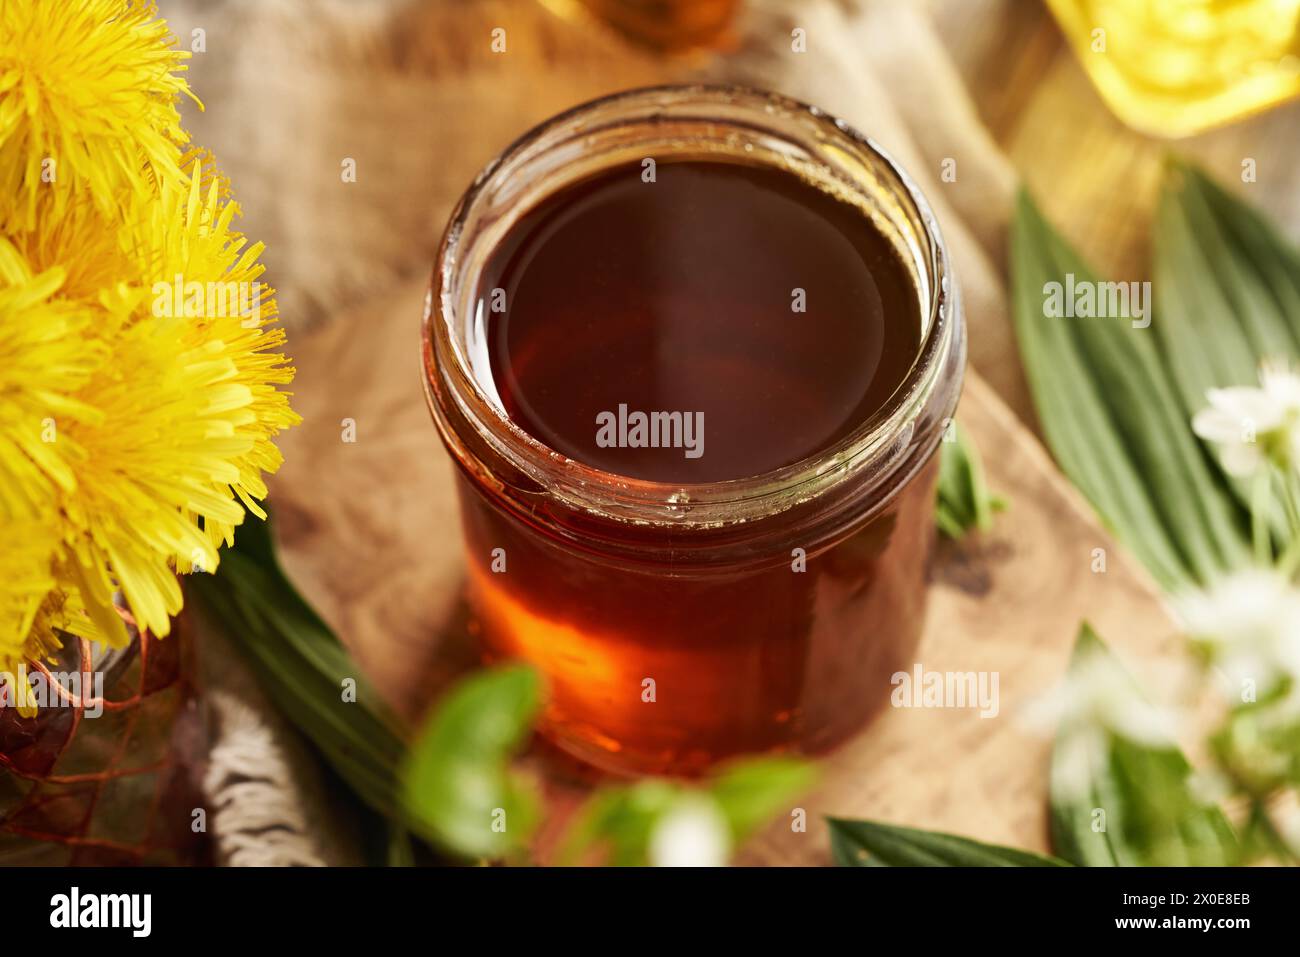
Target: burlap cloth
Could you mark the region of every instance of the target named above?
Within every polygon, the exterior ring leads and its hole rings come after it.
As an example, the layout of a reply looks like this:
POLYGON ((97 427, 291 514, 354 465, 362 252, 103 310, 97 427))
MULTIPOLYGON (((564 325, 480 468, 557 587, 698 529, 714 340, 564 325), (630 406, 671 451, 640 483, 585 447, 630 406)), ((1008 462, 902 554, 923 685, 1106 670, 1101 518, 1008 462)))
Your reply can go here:
MULTIPOLYGON (((159 7, 187 47, 199 38, 205 48, 192 62, 191 83, 208 110, 186 116, 195 141, 212 149, 233 181, 248 234, 269 244, 266 256, 299 370, 295 404, 306 421, 282 442, 287 462, 272 486, 289 571, 402 712, 413 717, 426 705, 448 666, 430 647, 430 629, 456 620, 461 568, 449 466, 428 419, 417 371, 419 308, 435 245, 451 206, 479 168, 520 132, 560 109, 618 88, 699 77, 765 86, 822 106, 870 135, 910 170, 931 202, 951 248, 967 306, 972 364, 1014 410, 1027 416, 1028 404, 1009 324, 1001 271, 1014 174, 979 121, 935 25, 943 6, 906 0, 752 2, 746 9, 736 48, 721 57, 663 60, 632 49, 610 34, 557 18, 530 0, 224 0, 163 0, 159 7), (507 51, 494 55, 488 46, 494 27, 506 29, 507 51), (807 53, 791 51, 791 30, 806 31, 807 53), (341 441, 343 418, 356 420, 357 442, 341 441), (355 183, 340 175, 354 161, 355 183)), ((312 863, 353 859, 350 849, 338 846, 327 808, 302 812, 305 786, 282 727, 240 680, 228 654, 209 653, 221 760, 210 781, 213 801, 226 810, 215 828, 222 856, 229 863, 312 863), (266 787, 232 789, 251 775, 266 787)))

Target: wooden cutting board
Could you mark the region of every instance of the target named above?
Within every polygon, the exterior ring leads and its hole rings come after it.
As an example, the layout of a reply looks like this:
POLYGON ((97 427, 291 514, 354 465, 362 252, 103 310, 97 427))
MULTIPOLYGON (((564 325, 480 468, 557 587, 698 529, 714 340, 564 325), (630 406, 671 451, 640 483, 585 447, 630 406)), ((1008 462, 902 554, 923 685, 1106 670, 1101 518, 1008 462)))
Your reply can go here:
MULTIPOLYGON (((1027 699, 1049 691, 1061 678, 1079 622, 1087 617, 1137 671, 1173 649, 1173 631, 1153 583, 1098 524, 1035 439, 973 373, 968 379, 958 416, 985 457, 990 485, 1011 500, 988 537, 942 548, 935 563, 925 636, 917 659, 927 671, 991 671, 999 675, 1000 714, 982 719, 975 711, 889 710, 862 735, 827 759, 818 791, 803 801, 811 826, 800 834, 779 822, 744 849, 744 863, 828 863, 827 835, 818 815, 861 816, 951 831, 1031 848, 1045 848, 1045 766, 1048 742, 1023 727, 1017 713, 1027 699), (1094 572, 1094 549, 1105 550, 1105 572, 1094 572)), ((461 546, 449 462, 430 419, 420 383, 418 336, 425 284, 415 280, 367 308, 296 342, 296 405, 305 421, 283 441, 286 462, 272 490, 288 571, 404 717, 417 719, 452 678, 477 661, 461 603, 461 546), (343 441, 348 420, 355 424, 355 442, 343 441)), ((574 769, 545 764, 554 805, 553 826, 588 786, 574 769)))

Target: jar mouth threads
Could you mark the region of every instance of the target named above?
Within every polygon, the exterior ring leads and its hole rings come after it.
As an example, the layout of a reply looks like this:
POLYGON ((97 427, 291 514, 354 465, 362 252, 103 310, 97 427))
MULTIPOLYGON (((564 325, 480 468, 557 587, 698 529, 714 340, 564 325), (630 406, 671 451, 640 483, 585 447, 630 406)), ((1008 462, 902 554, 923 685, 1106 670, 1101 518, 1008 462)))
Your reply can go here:
POLYGON ((441 433, 461 465, 507 499, 543 495, 556 506, 636 525, 712 528, 751 522, 813 501, 846 507, 881 502, 929 458, 957 401, 966 342, 956 286, 941 235, 927 203, 904 171, 868 138, 814 107, 763 91, 729 86, 672 86, 629 91, 576 107, 525 134, 479 175, 456 209, 442 241, 424 317, 425 388, 441 433), (560 454, 512 421, 503 408, 489 371, 478 279, 487 255, 526 210, 564 186, 618 162, 664 155, 727 158, 780 168, 860 208, 896 247, 915 280, 921 337, 917 357, 895 393, 879 410, 835 444, 793 464, 757 475, 699 484, 654 481, 613 474, 560 454))

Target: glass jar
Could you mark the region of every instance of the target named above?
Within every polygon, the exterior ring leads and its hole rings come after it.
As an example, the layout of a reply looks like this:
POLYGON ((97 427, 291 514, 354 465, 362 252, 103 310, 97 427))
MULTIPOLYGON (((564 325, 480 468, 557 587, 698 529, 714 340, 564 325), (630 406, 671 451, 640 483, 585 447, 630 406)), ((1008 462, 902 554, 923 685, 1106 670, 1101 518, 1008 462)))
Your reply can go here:
POLYGON ((821 751, 851 736, 888 699, 893 673, 910 669, 924 619, 926 570, 934 535, 935 452, 958 400, 966 340, 957 287, 934 215, 908 176, 870 140, 814 107, 768 93, 734 87, 680 86, 631 91, 576 107, 522 136, 480 174, 455 210, 441 244, 425 312, 423 353, 427 394, 435 421, 456 465, 470 601, 489 658, 525 658, 538 668, 549 687, 540 733, 580 759, 614 772, 695 773, 731 756, 764 750, 821 751), (565 186, 614 164, 665 154, 683 158, 733 157, 786 170, 857 206, 894 245, 914 281, 920 348, 901 386, 881 409, 842 440, 805 460, 763 475, 707 484, 677 485, 608 474, 558 454, 511 422, 490 386, 485 319, 477 281, 488 254, 526 210, 565 186))

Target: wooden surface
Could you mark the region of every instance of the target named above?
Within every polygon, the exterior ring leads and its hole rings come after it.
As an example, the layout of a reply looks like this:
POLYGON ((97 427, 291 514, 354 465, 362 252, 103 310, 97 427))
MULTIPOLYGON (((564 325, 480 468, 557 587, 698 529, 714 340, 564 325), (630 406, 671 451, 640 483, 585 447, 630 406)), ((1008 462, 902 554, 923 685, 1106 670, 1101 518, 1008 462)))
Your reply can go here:
MULTIPOLYGON (((959 413, 985 458, 991 486, 1012 501, 986 539, 943 549, 936 562, 925 637, 918 659, 927 670, 996 671, 1000 679, 1000 714, 987 720, 970 711, 890 710, 859 738, 826 760, 820 788, 802 802, 811 822, 807 833, 793 833, 782 820, 743 849, 743 863, 828 863, 823 814, 867 817, 952 831, 1029 848, 1045 849, 1045 741, 1023 726, 1017 714, 1027 698, 1049 692, 1061 676, 1077 626, 1087 617, 1139 674, 1171 655, 1177 643, 1161 600, 1145 573, 1103 531, 1024 425, 972 374, 959 413), (1092 571, 1094 548, 1106 550, 1106 572, 1092 571)), ((460 542, 448 462, 427 414, 418 374, 417 330, 425 284, 421 269, 293 344, 299 370, 296 404, 306 421, 284 441, 286 465, 273 484, 289 571, 403 714, 422 714, 449 680, 475 660, 460 600, 460 542), (356 443, 340 441, 344 418, 356 420, 356 443)), ((1139 278, 1145 270, 1145 228, 1163 145, 1124 131, 1105 111, 1039 5, 1022 3, 943 3, 941 28, 992 132, 1059 225, 1101 269, 1121 278, 1139 278)), ((515 76, 455 78, 455 95, 497 104, 502 114, 462 123, 457 141, 437 143, 439 188, 421 193, 432 213, 426 240, 441 226, 458 185, 524 125, 563 105, 611 88, 658 79, 678 68, 622 54, 604 38, 587 41, 582 74, 554 71, 552 59, 530 93, 515 76)), ((1294 106, 1180 146, 1223 174, 1246 149, 1281 158, 1294 106)), ((580 774, 552 769, 549 783, 558 815, 582 796, 580 774)), ((1293 170, 1261 162, 1260 197, 1294 196, 1293 170)))

